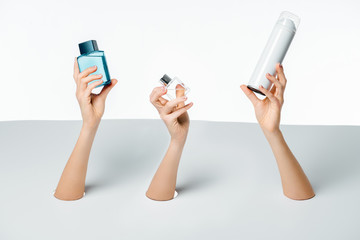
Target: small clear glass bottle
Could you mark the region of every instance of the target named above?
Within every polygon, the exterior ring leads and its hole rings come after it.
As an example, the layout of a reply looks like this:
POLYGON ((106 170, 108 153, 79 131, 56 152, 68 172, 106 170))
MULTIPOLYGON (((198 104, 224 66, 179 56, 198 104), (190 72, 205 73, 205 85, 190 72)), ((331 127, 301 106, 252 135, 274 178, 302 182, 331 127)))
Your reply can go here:
POLYGON ((165 86, 165 87, 167 90, 167 97, 171 100, 175 99, 178 96, 183 96, 188 94, 190 90, 179 78, 175 77, 171 79, 168 75, 165 74, 160 80, 160 83, 165 86))
MULTIPOLYGON (((93 66, 97 66, 97 71, 89 75, 98 74, 102 74, 102 78, 103 82, 101 85, 97 86, 98 87, 110 84, 111 83, 111 79, 109 73, 105 56, 104 51, 100 51, 98 48, 96 40, 90 40, 79 44, 80 55, 77 59, 80 72, 81 72, 86 69, 93 66)), ((100 80, 95 80, 89 83, 90 84, 93 82, 98 81, 100 80)))

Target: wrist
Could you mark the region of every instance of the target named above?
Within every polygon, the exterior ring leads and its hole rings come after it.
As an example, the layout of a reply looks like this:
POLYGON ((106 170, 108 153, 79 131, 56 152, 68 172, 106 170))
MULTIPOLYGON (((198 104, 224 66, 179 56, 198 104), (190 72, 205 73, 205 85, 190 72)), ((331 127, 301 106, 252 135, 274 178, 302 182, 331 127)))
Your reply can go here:
POLYGON ((93 123, 83 122, 82 127, 82 131, 89 132, 96 132, 98 128, 100 122, 98 123, 93 123))
POLYGON ((172 136, 170 143, 170 144, 175 146, 182 147, 184 146, 186 141, 186 137, 178 138, 173 138, 172 136))
POLYGON ((94 116, 97 114, 86 114, 82 113, 83 127, 85 127, 87 129, 97 129, 101 121, 101 116, 94 116))
POLYGON ((282 132, 281 132, 280 128, 278 128, 271 130, 271 131, 263 129, 263 132, 266 138, 269 142, 271 142, 276 139, 280 139, 283 138, 282 132))
POLYGON ((279 126, 273 127, 265 127, 260 124, 260 126, 262 130, 265 135, 277 135, 281 133, 280 127, 279 126))
POLYGON ((267 138, 274 138, 282 136, 282 132, 281 132, 280 128, 275 128, 270 130, 262 128, 262 130, 264 134, 267 138))

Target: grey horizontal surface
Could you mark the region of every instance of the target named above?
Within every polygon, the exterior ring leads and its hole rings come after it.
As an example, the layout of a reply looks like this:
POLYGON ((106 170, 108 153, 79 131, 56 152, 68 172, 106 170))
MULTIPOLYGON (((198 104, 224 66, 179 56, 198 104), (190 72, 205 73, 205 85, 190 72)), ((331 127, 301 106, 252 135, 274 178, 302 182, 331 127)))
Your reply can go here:
POLYGON ((104 120, 99 129, 90 158, 86 187, 86 196, 81 200, 70 202, 57 200, 51 195, 76 141, 81 125, 80 121, 36 121, 0 122, 0 239, 213 239, 360 239, 360 127, 352 126, 282 126, 285 138, 310 179, 317 194, 315 198, 307 201, 293 201, 283 196, 275 160, 259 127, 255 124, 193 121, 180 165, 177 188, 179 195, 173 201, 161 202, 151 201, 145 197, 145 192, 167 148, 169 137, 165 127, 160 120, 104 120))

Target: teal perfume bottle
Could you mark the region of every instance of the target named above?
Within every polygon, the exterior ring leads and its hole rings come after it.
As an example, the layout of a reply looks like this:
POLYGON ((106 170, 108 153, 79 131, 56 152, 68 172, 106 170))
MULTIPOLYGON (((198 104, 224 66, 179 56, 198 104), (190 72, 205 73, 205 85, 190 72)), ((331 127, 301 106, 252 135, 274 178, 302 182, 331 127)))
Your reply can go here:
MULTIPOLYGON (((90 67, 97 66, 97 71, 89 75, 98 74, 102 74, 102 78, 103 82, 101 85, 97 86, 98 87, 110 84, 111 82, 106 60, 104 52, 99 50, 98 47, 96 40, 90 40, 79 44, 80 55, 77 59, 80 72, 81 72, 90 67)), ((95 80, 89 83, 90 84, 93 82, 98 81, 100 80, 95 80)))

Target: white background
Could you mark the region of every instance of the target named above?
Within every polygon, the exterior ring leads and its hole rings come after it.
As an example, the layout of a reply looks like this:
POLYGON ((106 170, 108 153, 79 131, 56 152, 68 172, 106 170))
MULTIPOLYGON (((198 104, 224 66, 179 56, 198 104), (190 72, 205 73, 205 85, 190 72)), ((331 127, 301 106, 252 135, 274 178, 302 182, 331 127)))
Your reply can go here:
POLYGON ((289 10, 302 18, 298 31, 283 63, 288 79, 282 122, 286 124, 331 124, 360 125, 359 101, 360 31, 360 2, 355 0, 328 1, 240 1, 230 0, 212 1, 208 0, 196 1, 192 0, 172 1, 167 0, 111 1, 0 1, 1 45, 0 67, 1 71, 0 120, 61 119, 81 119, 75 96, 75 86, 72 76, 74 58, 79 55, 78 43, 92 39, 97 40, 100 50, 105 50, 111 76, 120 82, 109 96, 104 118, 158 118, 157 113, 149 103, 148 97, 153 87, 159 85, 158 80, 165 72, 172 77, 177 76, 191 88, 190 99, 195 104, 190 111, 191 119, 223 121, 256 121, 251 104, 238 87, 243 83, 247 83, 276 20, 281 11, 289 10))

